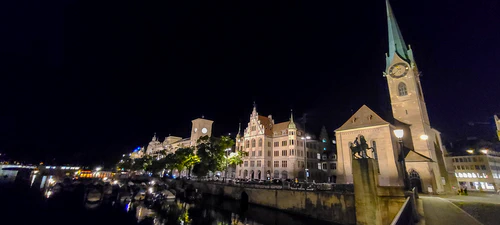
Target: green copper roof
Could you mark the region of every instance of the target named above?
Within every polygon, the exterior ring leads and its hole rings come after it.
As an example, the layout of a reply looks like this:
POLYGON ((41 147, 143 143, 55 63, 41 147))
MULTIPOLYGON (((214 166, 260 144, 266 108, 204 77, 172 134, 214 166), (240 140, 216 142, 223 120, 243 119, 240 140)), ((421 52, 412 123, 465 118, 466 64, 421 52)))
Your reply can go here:
POLYGON ((391 62, 395 54, 399 54, 397 55, 404 60, 409 62, 410 58, 408 54, 408 50, 406 45, 402 36, 396 20, 389 2, 390 1, 386 0, 387 13, 388 31, 389 49, 389 53, 388 57, 391 62))

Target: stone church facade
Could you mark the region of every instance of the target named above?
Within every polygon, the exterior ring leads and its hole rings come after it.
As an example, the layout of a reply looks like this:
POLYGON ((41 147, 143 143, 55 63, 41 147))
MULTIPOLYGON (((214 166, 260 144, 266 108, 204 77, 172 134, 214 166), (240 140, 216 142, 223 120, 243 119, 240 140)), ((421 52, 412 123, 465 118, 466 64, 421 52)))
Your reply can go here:
POLYGON ((383 119, 366 106, 361 107, 343 126, 336 130, 338 159, 338 178, 340 183, 352 183, 351 167, 352 155, 350 147, 355 139, 363 135, 368 142, 369 147, 375 150, 376 155, 369 156, 378 159, 380 184, 384 186, 402 185, 397 182, 403 174, 397 159, 399 152, 398 140, 392 132, 396 129, 404 129, 403 147, 406 163, 406 167, 412 186, 423 192, 451 192, 450 172, 445 164, 444 157, 446 153, 439 132, 431 126, 421 85, 419 71, 411 48, 405 44, 389 2, 387 1, 387 13, 389 44, 389 51, 386 55, 386 68, 384 74, 388 86, 393 117, 389 120, 383 119))

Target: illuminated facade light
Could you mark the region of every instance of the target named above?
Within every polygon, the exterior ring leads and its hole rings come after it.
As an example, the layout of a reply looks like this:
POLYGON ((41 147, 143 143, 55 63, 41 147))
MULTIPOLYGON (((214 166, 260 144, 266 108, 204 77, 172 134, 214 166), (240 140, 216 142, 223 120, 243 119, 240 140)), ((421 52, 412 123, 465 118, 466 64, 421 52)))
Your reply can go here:
POLYGON ((396 129, 395 131, 394 129, 394 133, 397 138, 402 138, 404 135, 404 130, 400 129, 396 129))

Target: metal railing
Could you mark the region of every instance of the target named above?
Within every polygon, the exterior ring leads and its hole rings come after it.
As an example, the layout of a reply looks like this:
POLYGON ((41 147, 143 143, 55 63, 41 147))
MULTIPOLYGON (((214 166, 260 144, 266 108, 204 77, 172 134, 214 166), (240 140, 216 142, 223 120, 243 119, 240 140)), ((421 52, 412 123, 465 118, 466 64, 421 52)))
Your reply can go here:
POLYGON ((241 187, 247 188, 270 189, 288 190, 307 191, 326 191, 342 193, 354 193, 354 188, 353 184, 343 184, 321 183, 309 183, 301 182, 297 183, 291 182, 286 182, 286 181, 279 183, 265 182, 261 183, 249 182, 236 182, 232 180, 224 180, 226 181, 219 180, 215 180, 197 179, 192 181, 209 183, 228 186, 241 187))
POLYGON ((417 223, 419 219, 419 217, 416 208, 416 198, 418 198, 418 193, 417 195, 416 191, 414 187, 410 195, 407 197, 403 205, 391 223, 391 225, 413 225, 417 223))

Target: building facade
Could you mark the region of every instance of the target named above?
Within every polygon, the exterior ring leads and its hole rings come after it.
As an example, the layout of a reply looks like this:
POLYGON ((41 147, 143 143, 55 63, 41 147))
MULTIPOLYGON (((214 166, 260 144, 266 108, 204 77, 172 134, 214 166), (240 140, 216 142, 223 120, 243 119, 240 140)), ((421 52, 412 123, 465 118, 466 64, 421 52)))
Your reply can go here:
POLYGON ((371 110, 364 106, 340 128, 336 132, 338 144, 337 149, 340 166, 342 163, 342 169, 338 168, 339 174, 345 183, 352 182, 351 165, 352 156, 350 146, 356 138, 365 137, 370 147, 378 151, 378 158, 381 173, 380 177, 380 185, 398 185, 402 172, 398 157, 400 152, 399 141, 392 132, 396 129, 403 129, 405 134, 402 140, 407 172, 411 180, 411 185, 423 192, 440 192, 451 191, 450 177, 452 173, 446 165, 444 158, 446 152, 441 140, 440 133, 431 127, 420 80, 420 74, 411 48, 405 44, 389 2, 386 0, 388 29, 389 51, 386 55, 386 68, 384 72, 388 87, 393 117, 388 121, 381 118, 371 110))
POLYGON ((141 147, 134 150, 130 155, 131 158, 140 158, 147 155, 160 158, 164 154, 160 154, 165 150, 165 154, 174 153, 179 148, 196 146, 197 141, 200 137, 205 136, 212 136, 212 126, 213 122, 212 120, 208 120, 202 117, 192 120, 191 137, 185 138, 170 135, 166 137, 163 142, 159 141, 155 133, 152 139, 149 143, 147 147, 141 147))
POLYGON ((244 157, 243 164, 236 167, 237 172, 236 177, 243 179, 255 179, 259 180, 274 179, 291 179, 298 178, 304 180, 307 170, 309 174, 309 182, 319 177, 321 165, 319 162, 320 157, 320 144, 313 136, 306 133, 294 122, 292 113, 289 121, 279 123, 275 123, 271 115, 267 116, 268 117, 259 115, 254 104, 248 123, 242 134, 239 131, 236 137, 236 150, 248 152, 248 156, 244 157))
POLYGON ((320 160, 322 173, 320 173, 321 181, 325 181, 331 183, 336 183, 337 165, 337 159, 336 148, 333 140, 330 139, 327 131, 324 125, 321 130, 319 138, 320 142, 321 159, 320 160))
POLYGON ((467 188, 468 190, 479 191, 500 191, 500 153, 493 151, 484 149, 477 152, 474 150, 468 150, 470 154, 459 156, 455 156, 451 157, 455 171, 455 175, 461 188, 467 188))

